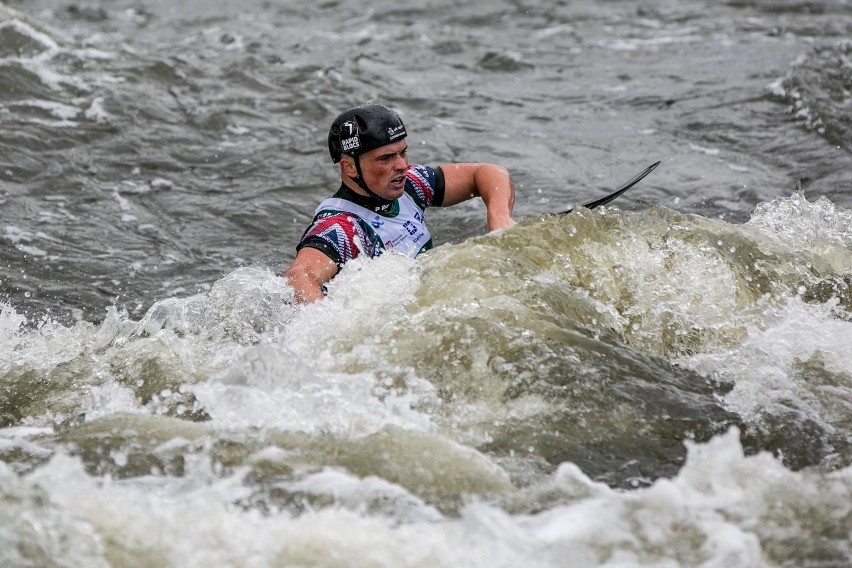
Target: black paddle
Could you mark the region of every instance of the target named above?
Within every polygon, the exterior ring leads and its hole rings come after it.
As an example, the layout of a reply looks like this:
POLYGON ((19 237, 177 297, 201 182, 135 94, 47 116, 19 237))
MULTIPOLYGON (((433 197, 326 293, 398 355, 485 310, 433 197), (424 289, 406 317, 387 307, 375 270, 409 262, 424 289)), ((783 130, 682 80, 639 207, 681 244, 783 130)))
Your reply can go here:
MULTIPOLYGON (((622 187, 612 193, 592 202, 582 205, 589 209, 593 209, 597 207, 608 203, 618 197, 636 184, 653 171, 656 167, 660 165, 661 161, 658 161, 651 165, 624 184, 622 187)), ((574 208, 559 213, 561 214, 569 214, 574 208)))

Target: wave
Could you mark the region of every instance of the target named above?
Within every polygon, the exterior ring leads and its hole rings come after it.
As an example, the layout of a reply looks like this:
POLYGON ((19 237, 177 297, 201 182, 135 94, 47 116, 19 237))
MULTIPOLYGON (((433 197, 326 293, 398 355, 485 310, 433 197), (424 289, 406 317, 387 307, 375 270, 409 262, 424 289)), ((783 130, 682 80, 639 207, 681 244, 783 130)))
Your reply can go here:
MULTIPOLYGON (((591 480, 571 464, 563 464, 547 481, 505 495, 501 504, 478 500, 464 505, 457 516, 444 517, 409 490, 374 475, 361 476, 333 466, 305 473, 299 481, 281 481, 281 476, 299 466, 286 451, 263 450, 254 454, 251 469, 224 476, 202 460, 187 460, 182 480, 169 486, 155 476, 101 482, 84 472, 75 459, 59 455, 35 475, 19 479, 0 466, 0 526, 5 527, 0 557, 6 565, 29 566, 48 556, 63 565, 107 566, 111 565, 166 566, 243 565, 249 557, 255 565, 337 565, 341 558, 358 558, 359 564, 377 566, 519 566, 610 566, 614 560, 633 566, 685 565, 696 566, 843 566, 850 556, 847 520, 850 514, 850 468, 827 474, 788 471, 768 454, 745 457, 734 430, 705 444, 690 444, 686 464, 677 476, 634 491, 617 491, 591 480), (247 505, 265 476, 269 493, 286 496, 303 507, 300 514, 283 514, 274 508, 261 514, 247 505)), ((397 468, 403 476, 415 469, 397 468)))
POLYGON ((798 60, 786 77, 769 86, 772 93, 784 99, 790 106, 790 112, 799 120, 834 144, 847 150, 852 150, 852 113, 849 109, 850 93, 852 86, 852 43, 847 40, 840 40, 827 45, 814 46, 809 53, 798 60))
POLYGON ((7 305, 3 307, 1 344, 12 356, 2 365, 0 405, 4 426, 61 427, 123 413, 156 415, 226 425, 370 436, 388 425, 433 431, 491 456, 519 479, 548 474, 565 461, 577 462, 589 476, 619 486, 645 485, 682 467, 685 440, 707 441, 732 425, 743 428, 748 452, 770 448, 796 469, 847 455, 849 428, 844 419, 852 361, 836 342, 851 330, 852 236, 850 213, 823 199, 810 203, 800 194, 762 205, 743 226, 657 208, 639 213, 606 210, 526 219, 511 230, 437 248, 415 261, 394 255, 352 263, 332 282, 327 300, 304 308, 291 305, 292 291, 267 268, 242 268, 219 280, 208 293, 159 301, 138 321, 114 309, 100 325, 81 322, 69 328, 48 320, 28 322, 7 305), (774 345, 779 336, 795 348, 774 345), (802 395, 786 402, 789 391, 802 395))

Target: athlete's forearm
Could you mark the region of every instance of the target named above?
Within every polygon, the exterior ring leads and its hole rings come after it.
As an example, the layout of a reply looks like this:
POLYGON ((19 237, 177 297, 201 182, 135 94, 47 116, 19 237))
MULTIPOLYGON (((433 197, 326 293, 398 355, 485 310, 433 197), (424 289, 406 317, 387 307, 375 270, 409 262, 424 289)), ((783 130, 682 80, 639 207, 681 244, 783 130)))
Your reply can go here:
POLYGON ((304 247, 299 252, 290 267, 285 271, 284 276, 293 289, 296 301, 302 303, 311 303, 324 298, 323 286, 338 272, 337 265, 325 254, 314 248, 304 247))
POLYGON ((284 275, 288 282, 294 291, 294 298, 299 303, 312 303, 321 299, 324 297, 321 284, 304 273, 294 273, 288 270, 284 275))
POLYGON ((511 226, 515 223, 511 216, 513 211, 515 192, 514 184, 508 171, 505 167, 491 164, 483 164, 475 171, 474 179, 477 192, 486 206, 488 227, 491 231, 511 226))
POLYGON ((487 163, 457 163, 455 164, 442 164, 441 168, 444 173, 445 185, 444 206, 451 206, 477 196, 481 198, 486 206, 489 231, 508 227, 515 224, 511 217, 513 208, 515 191, 513 182, 507 168, 498 165, 487 163))

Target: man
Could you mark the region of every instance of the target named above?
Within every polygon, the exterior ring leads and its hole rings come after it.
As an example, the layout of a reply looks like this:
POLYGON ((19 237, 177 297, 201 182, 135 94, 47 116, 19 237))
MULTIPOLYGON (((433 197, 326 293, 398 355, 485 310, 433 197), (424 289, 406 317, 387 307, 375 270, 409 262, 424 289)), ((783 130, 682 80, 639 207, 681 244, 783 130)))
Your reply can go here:
POLYGON ((425 208, 432 206, 450 206, 479 195, 486 206, 488 227, 491 231, 513 226, 514 185, 508 172, 503 166, 483 163, 444 164, 436 168, 408 164, 406 130, 400 117, 389 108, 376 104, 367 104, 344 111, 332 123, 328 137, 329 152, 334 163, 339 164, 342 184, 336 194, 317 206, 314 218, 299 242, 295 259, 285 273, 298 301, 308 303, 324 298, 324 284, 332 279, 346 262, 363 254, 372 258, 389 249, 414 257, 432 246, 431 236, 424 220, 425 208))

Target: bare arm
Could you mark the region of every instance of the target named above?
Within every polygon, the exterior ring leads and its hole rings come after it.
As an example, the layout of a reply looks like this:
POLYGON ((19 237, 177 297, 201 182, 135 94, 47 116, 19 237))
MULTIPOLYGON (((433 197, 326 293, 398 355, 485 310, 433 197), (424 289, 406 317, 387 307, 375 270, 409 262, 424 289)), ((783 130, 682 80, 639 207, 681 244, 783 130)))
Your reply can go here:
POLYGON ((289 284, 294 290, 296 300, 301 303, 311 303, 324 297, 322 287, 338 273, 338 267, 334 261, 321 251, 310 247, 304 247, 299 250, 294 260, 284 274, 289 284))
POLYGON ((445 193, 443 205, 450 206, 477 196, 481 197, 486 207, 488 228, 492 231, 512 226, 516 222, 511 218, 514 202, 514 185, 508 170, 502 166, 484 163, 441 164, 445 180, 445 193))

